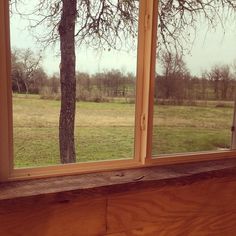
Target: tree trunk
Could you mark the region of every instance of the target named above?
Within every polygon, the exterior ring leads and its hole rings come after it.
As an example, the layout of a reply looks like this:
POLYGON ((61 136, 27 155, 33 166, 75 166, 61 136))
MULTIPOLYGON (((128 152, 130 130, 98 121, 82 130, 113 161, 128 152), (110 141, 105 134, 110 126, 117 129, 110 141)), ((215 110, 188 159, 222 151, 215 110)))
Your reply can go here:
POLYGON ((16 80, 18 92, 19 94, 21 92, 20 87, 18 80, 18 77, 16 80))
POLYGON ((59 132, 60 154, 61 163, 71 163, 76 162, 74 139, 75 104, 76 100, 76 88, 75 65, 75 41, 74 36, 75 28, 76 10, 77 0, 63 0, 63 6, 61 19, 59 27, 60 41, 61 59, 60 72, 61 94, 61 105, 59 125, 59 132))
POLYGON ((25 88, 25 94, 26 92, 27 96, 29 91, 27 82, 23 80, 23 81, 25 88))

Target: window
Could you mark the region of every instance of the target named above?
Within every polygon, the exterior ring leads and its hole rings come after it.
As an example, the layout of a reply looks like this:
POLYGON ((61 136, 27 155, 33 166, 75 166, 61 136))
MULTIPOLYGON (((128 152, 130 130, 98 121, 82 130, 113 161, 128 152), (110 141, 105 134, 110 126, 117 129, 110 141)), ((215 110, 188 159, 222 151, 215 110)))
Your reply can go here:
POLYGON ((159 23, 158 40, 159 44, 165 45, 164 47, 159 45, 156 58, 155 78, 151 88, 152 96, 151 101, 153 105, 152 137, 152 150, 150 154, 155 158, 168 157, 179 155, 197 155, 201 152, 209 153, 229 151, 235 148, 232 144, 231 136, 233 135, 231 127, 235 125, 233 119, 235 111, 235 57, 232 46, 234 30, 232 31, 231 25, 234 24, 233 14, 227 17, 223 15, 228 11, 222 6, 221 8, 215 0, 209 6, 205 5, 204 8, 207 12, 204 18, 201 12, 202 5, 197 11, 194 4, 190 4, 191 11, 185 10, 185 4, 181 8, 181 4, 177 7, 171 6, 172 12, 168 15, 169 8, 161 7, 159 10, 159 23), (214 13, 210 13, 210 9, 213 10, 218 9, 221 15, 214 13), (214 22, 209 22, 212 15, 216 18, 214 22), (193 11, 200 14, 197 16, 192 14, 193 11), (222 25, 218 24, 223 20, 222 25), (163 35, 163 31, 168 33, 163 35))
POLYGON ((135 1, 131 4, 118 4, 119 1, 114 1, 115 5, 108 2, 103 6, 101 1, 90 1, 90 6, 87 1, 78 2, 78 14, 82 14, 78 18, 75 40, 79 41, 75 45, 76 60, 75 67, 76 72, 75 77, 76 88, 75 93, 76 105, 74 122, 74 128, 68 124, 66 128, 62 127, 68 116, 73 114, 61 115, 72 108, 67 106, 62 113, 59 106, 75 98, 68 98, 72 93, 72 89, 68 92, 61 91, 59 75, 60 53, 60 47, 59 40, 48 33, 54 30, 51 21, 58 21, 56 13, 48 20, 38 14, 39 10, 47 16, 51 11, 45 2, 39 5, 39 1, 34 1, 27 4, 27 9, 24 4, 17 3, 17 12, 13 4, 10 18, 11 38, 13 111, 14 166, 18 168, 57 165, 61 163, 102 161, 116 159, 134 159, 135 90, 137 78, 136 72, 139 1, 135 1), (67 144, 74 147, 68 148, 70 158, 66 157, 64 149, 67 149, 67 144), (103 21, 112 21, 106 30, 103 21), (69 136, 74 136, 74 140, 67 142, 69 136), (74 132, 74 135, 69 135, 68 127, 71 127, 70 133, 74 132), (124 25, 124 17, 129 19, 124 25), (84 12, 88 12, 92 16, 87 16, 84 12), (26 18, 26 14, 30 14, 30 19, 26 18), (35 43, 36 36, 40 43, 35 43), (23 42, 28 42, 25 48, 23 42), (95 32, 99 30, 99 35, 95 32))
MULTIPOLYGON (((230 120, 233 116, 232 102, 229 101, 231 108, 227 110, 228 120, 225 130, 225 145, 216 145, 211 150, 199 147, 199 143, 210 140, 203 138, 210 133, 204 126, 186 126, 190 123, 189 114, 194 115, 193 122, 199 124, 203 122, 202 115, 210 116, 208 124, 217 112, 214 108, 207 113, 208 108, 199 110, 199 106, 185 106, 187 102, 201 102, 202 97, 195 99, 185 99, 193 90, 198 97, 201 85, 205 102, 206 90, 210 93, 214 91, 209 78, 202 78, 201 84, 197 77, 191 77, 185 67, 183 57, 171 48, 160 49, 160 45, 172 45, 164 35, 161 27, 173 16, 164 14, 169 8, 159 8, 157 0, 123 1, 116 5, 114 1, 105 2, 90 1, 90 5, 82 4, 75 32, 79 42, 83 42, 80 46, 77 57, 80 65, 75 75, 76 80, 66 84, 61 80, 64 87, 60 95, 59 72, 53 69, 55 57, 50 57, 47 61, 47 73, 42 66, 44 58, 52 54, 50 50, 43 55, 40 49, 37 53, 28 47, 19 48, 23 41, 32 47, 30 35, 19 34, 14 25, 18 22, 26 22, 27 14, 9 16, 8 0, 0 2, 0 58, 2 58, 0 65, 0 131, 0 180, 22 179, 35 177, 127 168, 150 165, 210 159, 234 156, 235 152, 230 147, 230 120), (74 98, 72 93, 76 93, 76 113, 74 122, 65 124, 70 116, 71 102, 74 98), (102 21, 97 12, 108 15, 102 21), (175 67, 178 61, 178 73, 167 66, 175 67), (127 14, 130 12, 139 16, 133 19, 127 14), (60 104, 62 104, 62 117, 59 122, 60 104), (85 48, 88 44, 93 44, 93 50, 85 48), (11 20, 11 50, 10 47, 10 33, 9 28, 11 20), (74 141, 74 149, 67 147, 74 141), (98 28, 100 22, 104 22, 102 28, 98 28), (94 60, 96 53, 101 56, 94 60), (77 82, 77 91, 73 90, 77 82), (183 103, 173 106, 175 102, 183 103), (183 88, 186 94, 182 98, 183 92, 183 88), (160 123, 161 118, 166 124, 160 123), (25 79, 19 73, 24 73, 25 79), (111 4, 104 8, 104 4, 111 4), (102 35, 99 30, 104 30, 102 35), (70 136, 70 131, 75 134, 70 136), (67 137, 73 137, 70 141, 67 137), (85 32, 83 27, 87 27, 85 32)), ((63 50, 70 50, 69 44, 64 37, 63 24, 59 25, 62 6, 58 3, 49 8, 55 13, 55 17, 49 19, 45 16, 48 6, 41 3, 41 11, 38 15, 30 17, 31 28, 38 27, 38 39, 47 43, 56 42, 61 35, 61 46, 63 50), (49 36, 46 30, 48 24, 52 27, 49 36)), ((68 72, 75 73, 66 62, 64 57, 60 66, 61 74, 66 78, 68 72)), ((220 110, 221 120, 211 126, 222 124, 226 110, 220 110)), ((220 135, 222 129, 212 131, 212 139, 220 135)), ((169 34, 172 40, 176 37, 178 44, 183 32, 179 35, 169 34)), ((27 10, 38 9, 33 5, 29 4, 27 10)), ((220 71, 227 74, 227 68, 221 67, 220 71)), ((174 25, 170 25, 166 30, 173 30, 174 25)), ((222 99, 219 106, 226 103, 222 99)), ((58 45, 54 49, 60 51, 58 45)), ((212 69, 212 76, 216 72, 212 69)))

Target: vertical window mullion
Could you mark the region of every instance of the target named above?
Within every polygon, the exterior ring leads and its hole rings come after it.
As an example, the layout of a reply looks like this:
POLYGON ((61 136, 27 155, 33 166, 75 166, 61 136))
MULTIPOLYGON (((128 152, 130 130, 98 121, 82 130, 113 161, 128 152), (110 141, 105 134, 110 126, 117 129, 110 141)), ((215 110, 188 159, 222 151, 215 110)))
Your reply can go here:
POLYGON ((152 145, 153 127, 154 97, 155 77, 156 66, 157 48, 157 33, 158 13, 158 6, 159 2, 158 0, 154 0, 153 2, 152 21, 152 30, 151 35, 152 33, 150 45, 151 43, 151 53, 150 58, 151 56, 150 69, 150 83, 149 93, 148 114, 148 120, 147 118, 148 123, 147 127, 147 150, 146 161, 151 160, 152 156, 152 145))
POLYGON ((140 13, 139 33, 138 46, 138 57, 137 74, 138 80, 137 78, 136 107, 136 133, 135 156, 140 162, 145 163, 145 159, 147 155, 147 149, 148 145, 147 140, 148 132, 149 100, 150 80, 152 64, 152 46, 153 16, 153 9, 155 0, 141 0, 140 3, 141 10, 140 13))

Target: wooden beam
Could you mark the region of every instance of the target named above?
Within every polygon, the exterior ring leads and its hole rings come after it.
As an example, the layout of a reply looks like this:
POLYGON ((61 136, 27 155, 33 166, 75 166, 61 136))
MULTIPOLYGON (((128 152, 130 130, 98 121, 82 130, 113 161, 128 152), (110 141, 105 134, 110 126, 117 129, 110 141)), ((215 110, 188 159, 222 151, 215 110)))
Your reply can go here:
POLYGON ((10 62, 11 61, 10 56, 10 43, 9 20, 9 13, 8 8, 9 0, 1 0, 0 3, 0 136, 0 181, 7 180, 10 175, 10 173, 13 168, 12 139, 12 110, 11 91, 10 68, 11 67, 10 62))
POLYGON ((205 179, 209 179, 236 175, 236 158, 232 159, 228 159, 215 161, 210 161, 195 163, 180 164, 165 166, 143 168, 128 170, 104 172, 90 174, 86 174, 74 176, 60 177, 34 180, 20 181, 5 183, 0 183, 0 200, 8 199, 25 198, 34 196, 51 195, 60 193, 65 195, 66 197, 81 196, 79 197, 87 196, 106 196, 107 194, 118 193, 122 193, 132 191, 142 190, 159 187, 177 185, 177 186, 195 182, 205 179))

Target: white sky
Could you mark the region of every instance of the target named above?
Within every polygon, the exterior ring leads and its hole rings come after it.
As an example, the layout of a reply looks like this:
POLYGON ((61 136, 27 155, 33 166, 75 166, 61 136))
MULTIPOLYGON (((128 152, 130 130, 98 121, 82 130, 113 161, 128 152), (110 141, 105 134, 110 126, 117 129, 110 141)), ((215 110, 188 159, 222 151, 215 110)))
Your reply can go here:
MULTIPOLYGON (((186 55, 185 58, 186 63, 192 75, 201 75, 202 71, 209 69, 216 64, 232 64, 236 59, 236 25, 231 21, 226 26, 225 34, 220 26, 215 29, 215 31, 207 29, 207 26, 199 25, 197 32, 196 38, 192 47, 191 55, 186 55)), ((92 73, 100 72, 111 69, 119 69, 125 72, 131 72, 135 73, 136 69, 136 52, 129 52, 103 51, 94 51, 83 47, 76 51, 77 59, 77 71, 92 73)), ((25 21, 21 20, 19 16, 15 16, 11 18, 11 43, 12 47, 23 48, 29 48, 36 52, 40 50, 40 45, 35 44, 35 40, 27 30, 25 21)), ((59 65, 60 59, 58 55, 58 48, 48 48, 43 54, 43 67, 47 73, 52 74, 59 71, 59 65)))
MULTIPOLYGON (((136 49, 131 52, 119 51, 110 50, 112 51, 98 51, 92 50, 84 46, 76 50, 76 59, 77 63, 76 66, 76 70, 82 72, 87 72, 92 74, 98 72, 102 72, 105 70, 115 69, 119 69, 125 72, 136 72, 136 49)), ((39 52, 41 48, 41 45, 37 44, 35 39, 27 29, 27 21, 22 19, 19 16, 15 15, 11 18, 11 48, 30 48, 32 51, 39 52)), ((43 66, 46 71, 50 74, 59 72, 60 57, 58 56, 59 48, 57 44, 54 48, 50 47, 43 51, 43 66)))
POLYGON ((191 51, 191 55, 186 56, 185 59, 186 63, 192 74, 201 75, 202 71, 210 68, 216 64, 232 64, 236 59, 236 24, 230 21, 226 26, 225 33, 220 25, 214 30, 210 30, 205 26, 199 26, 198 29, 196 38, 193 47, 191 51))

